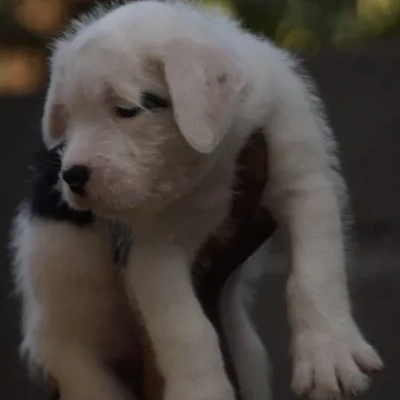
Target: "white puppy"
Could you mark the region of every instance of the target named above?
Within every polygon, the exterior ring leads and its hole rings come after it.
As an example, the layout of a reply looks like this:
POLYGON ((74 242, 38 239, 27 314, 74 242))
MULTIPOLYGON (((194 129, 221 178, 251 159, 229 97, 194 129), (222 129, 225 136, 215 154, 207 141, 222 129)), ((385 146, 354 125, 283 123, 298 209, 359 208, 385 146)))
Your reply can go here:
MULTIPOLYGON (((269 184, 263 200, 288 234, 292 266, 288 286, 288 305, 292 333, 293 389, 299 395, 309 392, 313 399, 327 399, 365 391, 369 378, 361 371, 380 369, 383 362, 363 337, 352 318, 345 276, 344 232, 341 219, 346 193, 338 169, 334 143, 315 98, 290 57, 267 40, 251 35, 222 15, 175 2, 142 1, 129 4, 74 24, 74 29, 55 45, 43 123, 44 140, 49 148, 65 140, 62 156, 62 196, 74 210, 91 210, 98 216, 121 221, 132 228, 134 242, 124 278, 129 299, 139 307, 149 332, 166 385, 165 399, 231 400, 234 394, 225 373, 216 333, 202 311, 193 291, 189 267, 206 238, 220 227, 230 208, 235 160, 243 144, 256 129, 263 128, 269 147, 269 184)), ((60 223, 31 248, 44 225, 30 223, 17 241, 20 285, 25 301, 25 344, 34 359, 57 378, 67 399, 114 400, 125 399, 123 390, 101 366, 105 343, 111 343, 103 332, 120 333, 125 345, 127 335, 117 325, 125 305, 119 298, 118 283, 110 272, 110 252, 99 221, 84 233, 60 223), (41 253, 54 242, 52 257, 41 272, 41 253), (56 262, 57 250, 66 255, 62 262, 56 262), (77 283, 73 277, 84 276, 84 284, 77 283), (67 323, 67 318, 75 318, 76 324, 67 323)), ((240 386, 245 400, 265 399, 268 392, 266 359, 263 348, 248 320, 240 300, 242 291, 234 280, 226 290, 222 311, 240 386)), ((252 264, 262 268, 256 255, 244 268, 252 264)), ((246 277, 246 269, 237 276, 246 277)))

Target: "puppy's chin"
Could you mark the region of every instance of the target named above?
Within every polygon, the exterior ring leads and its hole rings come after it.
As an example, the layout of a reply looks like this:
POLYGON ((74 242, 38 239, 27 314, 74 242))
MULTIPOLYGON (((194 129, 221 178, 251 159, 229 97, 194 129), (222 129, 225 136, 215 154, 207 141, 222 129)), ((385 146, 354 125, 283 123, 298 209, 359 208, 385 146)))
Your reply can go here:
POLYGON ((97 215, 106 218, 122 220, 129 220, 131 215, 139 208, 143 202, 136 198, 132 199, 126 198, 129 196, 108 196, 104 195, 100 197, 93 194, 88 191, 84 197, 76 195, 67 189, 63 194, 63 198, 71 208, 77 211, 91 211, 97 215))
POLYGON ((147 212, 158 212, 163 210, 167 206, 159 196, 152 197, 149 192, 141 192, 140 195, 136 192, 131 190, 121 191, 117 194, 108 192, 104 189, 102 191, 102 197, 88 188, 84 196, 77 195, 72 192, 67 185, 62 185, 62 197, 71 209, 78 211, 86 211, 90 210, 99 216, 107 218, 114 218, 120 220, 129 220, 138 213, 147 212))
POLYGON ((86 199, 80 196, 78 196, 72 193, 68 188, 64 187, 62 189, 62 196, 64 200, 68 205, 70 208, 76 211, 89 211, 91 208, 88 199, 86 199))

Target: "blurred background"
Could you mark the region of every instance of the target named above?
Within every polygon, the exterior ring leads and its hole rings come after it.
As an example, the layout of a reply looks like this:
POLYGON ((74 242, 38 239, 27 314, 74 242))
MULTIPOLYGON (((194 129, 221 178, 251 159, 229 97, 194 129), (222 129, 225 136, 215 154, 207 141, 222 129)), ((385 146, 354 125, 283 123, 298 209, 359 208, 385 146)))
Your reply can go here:
MULTIPOLYGON (((214 0, 203 0, 204 5, 220 5, 226 12, 239 18, 251 30, 265 34, 282 46, 299 53, 316 53, 322 47, 331 46, 346 47, 360 45, 368 41, 400 32, 400 0, 214 0)), ((46 58, 49 40, 62 31, 71 18, 93 7, 94 2, 89 0, 0 0, 0 93, 13 94, 29 93, 38 89, 45 81, 47 70, 46 58)))
MULTIPOLYGON (((377 376, 369 392, 361 399, 376 400, 400 400, 400 394, 400 155, 400 0, 203 0, 204 6, 218 4, 228 13, 238 18, 251 30, 264 35, 303 58, 324 99, 328 115, 339 143, 344 174, 349 186, 355 218, 355 240, 357 247, 350 267, 350 284, 355 316, 366 336, 379 350, 386 364, 386 370, 377 376)), ((20 339, 19 305, 12 291, 8 244, 10 221, 19 202, 25 193, 30 174, 28 168, 32 155, 40 141, 40 122, 48 74, 47 59, 49 42, 64 30, 70 19, 94 6, 94 2, 86 0, 0 0, 0 179, 2 192, 0 202, 0 264, 0 400, 47 400, 43 387, 29 380, 24 366, 18 357, 17 350, 20 339)), ((285 289, 286 271, 279 249, 272 256, 270 264, 275 266, 261 283, 261 293, 254 310, 254 317, 270 352, 274 368, 273 383, 276 400, 294 400, 290 390, 290 360, 288 350, 289 335, 286 316, 285 289)))

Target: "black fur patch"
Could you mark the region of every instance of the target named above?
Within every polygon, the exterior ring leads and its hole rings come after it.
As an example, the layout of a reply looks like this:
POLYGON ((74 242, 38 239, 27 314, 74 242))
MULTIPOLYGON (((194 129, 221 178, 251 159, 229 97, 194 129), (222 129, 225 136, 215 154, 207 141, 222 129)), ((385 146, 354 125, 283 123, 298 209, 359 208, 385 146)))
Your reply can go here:
POLYGON ((92 223, 94 218, 90 211, 77 211, 70 208, 62 198, 60 191, 57 188, 57 183, 59 179, 59 174, 61 167, 61 163, 60 150, 63 150, 61 145, 51 150, 47 150, 43 145, 36 154, 33 166, 34 174, 30 187, 30 192, 27 201, 32 215, 46 219, 58 221, 66 221, 78 226, 84 227, 92 223))

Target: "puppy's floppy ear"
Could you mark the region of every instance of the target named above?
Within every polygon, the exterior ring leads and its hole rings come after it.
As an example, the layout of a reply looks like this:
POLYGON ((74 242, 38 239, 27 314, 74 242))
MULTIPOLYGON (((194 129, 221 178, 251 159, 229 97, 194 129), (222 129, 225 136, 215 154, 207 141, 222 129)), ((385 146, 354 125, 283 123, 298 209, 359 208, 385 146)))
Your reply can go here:
POLYGON ((166 79, 173 105, 175 118, 182 134, 189 144, 197 151, 207 154, 214 150, 230 127, 239 101, 244 79, 240 69, 234 63, 229 56, 215 46, 207 46, 183 40, 176 40, 163 49, 162 62, 166 79))
POLYGON ((66 129, 66 117, 64 111, 64 107, 62 103, 60 87, 61 81, 61 69, 57 62, 53 62, 50 79, 49 87, 47 92, 42 120, 42 138, 47 148, 51 148, 56 146, 63 140, 66 129))

